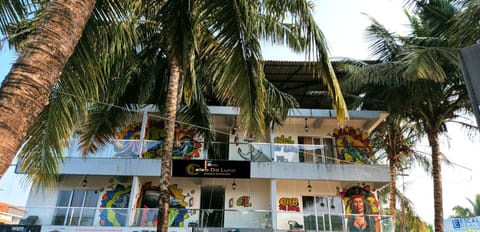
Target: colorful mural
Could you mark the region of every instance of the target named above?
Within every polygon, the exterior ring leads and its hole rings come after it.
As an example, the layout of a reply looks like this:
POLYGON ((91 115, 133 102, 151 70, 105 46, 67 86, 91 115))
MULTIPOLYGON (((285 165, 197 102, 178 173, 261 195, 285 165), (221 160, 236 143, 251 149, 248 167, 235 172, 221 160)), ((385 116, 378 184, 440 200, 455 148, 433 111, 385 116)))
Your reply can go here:
POLYGON ((361 231, 376 232, 380 232, 380 222, 378 201, 376 199, 374 194, 370 192, 370 188, 368 185, 363 187, 357 185, 352 187, 345 191, 341 193, 344 202, 345 208, 345 212, 347 220, 347 225, 348 231, 361 231))
POLYGON ((141 126, 131 126, 117 133, 118 140, 114 143, 114 153, 113 157, 118 158, 137 158, 140 149, 140 145, 138 141, 140 138, 141 126))
POLYGON ((114 189, 106 192, 102 197, 100 208, 100 226, 125 226, 126 224, 130 194, 131 187, 126 188, 122 185, 118 184, 114 189))
POLYGON ((338 159, 349 163, 356 163, 367 164, 371 163, 370 156, 374 155, 372 149, 367 133, 359 129, 355 129, 351 127, 347 127, 345 128, 335 129, 333 133, 335 140, 338 157, 338 159))
MULTIPOLYGON (((138 213, 135 219, 135 225, 143 227, 151 227, 156 226, 157 222, 157 218, 156 218, 158 206, 158 202, 160 195, 160 191, 158 186, 152 186, 150 182, 143 185, 141 190, 140 197, 137 202, 137 208, 141 208, 138 213)), ((187 209, 187 207, 193 206, 194 199, 192 195, 194 190, 184 194, 182 189, 178 189, 177 184, 169 186, 170 198, 169 227, 184 227, 184 221, 190 217, 195 212, 187 209)))
POLYGON ((197 158, 200 156, 199 149, 201 148, 201 144, 196 140, 196 136, 195 131, 191 130, 177 130, 175 133, 175 141, 173 151, 173 158, 176 159, 180 159, 189 160, 193 158, 197 158))
MULTIPOLYGON (((173 151, 173 159, 183 159, 188 160, 194 158, 199 158, 200 156, 201 143, 199 138, 194 130, 182 129, 177 126, 175 133, 175 139, 173 151)), ((140 152, 140 145, 139 138, 140 140, 141 127, 137 125, 133 125, 118 133, 116 138, 120 139, 116 141, 114 150, 115 152, 114 157, 121 158, 136 158, 140 152), (137 141, 130 141, 132 140, 137 140, 137 141)), ((160 157, 166 135, 165 127, 163 121, 149 123, 146 128, 145 137, 144 150, 143 148, 142 158, 158 158, 160 157)))
POLYGON ((237 199, 236 204, 237 206, 250 207, 252 206, 252 203, 250 201, 250 196, 242 196, 237 199))
POLYGON ((293 211, 300 212, 299 201, 299 199, 295 197, 291 197, 293 198, 280 198, 279 203, 279 210, 288 211, 293 211))

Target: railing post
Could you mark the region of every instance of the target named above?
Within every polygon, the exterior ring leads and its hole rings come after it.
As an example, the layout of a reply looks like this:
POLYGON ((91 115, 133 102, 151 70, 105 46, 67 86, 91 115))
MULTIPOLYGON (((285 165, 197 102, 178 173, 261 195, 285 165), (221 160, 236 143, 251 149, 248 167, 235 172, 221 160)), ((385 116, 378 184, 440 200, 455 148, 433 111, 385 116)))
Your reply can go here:
POLYGON ((144 108, 143 110, 143 114, 141 130, 140 135, 140 147, 138 152, 137 157, 140 158, 142 157, 143 147, 144 149, 145 137, 146 129, 148 118, 147 108, 144 108))
POLYGON ((270 160, 273 161, 274 159, 273 149, 274 143, 274 127, 273 129, 274 124, 273 121, 271 121, 269 127, 270 147, 269 145, 270 155, 270 160))

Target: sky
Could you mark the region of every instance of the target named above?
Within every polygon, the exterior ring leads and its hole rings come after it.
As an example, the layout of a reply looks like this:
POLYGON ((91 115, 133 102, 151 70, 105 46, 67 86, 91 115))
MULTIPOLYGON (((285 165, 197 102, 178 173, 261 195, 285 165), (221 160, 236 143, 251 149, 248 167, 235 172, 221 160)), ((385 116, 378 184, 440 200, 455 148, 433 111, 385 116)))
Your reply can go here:
MULTIPOLYGON (((315 7, 314 12, 317 23, 322 30, 328 41, 331 57, 348 57, 358 59, 373 59, 369 55, 368 44, 365 35, 365 29, 371 23, 365 13, 385 25, 387 29, 403 35, 408 33, 408 21, 403 8, 403 0, 314 0, 315 7)), ((470 206, 466 198, 473 199, 477 193, 480 194, 480 170, 477 166, 480 162, 480 149, 479 136, 470 137, 457 126, 453 124, 447 124, 450 138, 442 137, 441 142, 441 150, 448 159, 455 164, 450 166, 442 165, 443 184, 444 214, 445 218, 453 214, 452 210, 453 206, 458 205, 466 207, 470 206)), ((419 169, 415 169, 404 177, 405 193, 412 201, 418 214, 426 221, 433 224, 433 183, 431 177, 419 169)), ((304 60, 304 56, 292 53, 285 49, 263 45, 263 55, 265 60, 304 60)), ((17 182, 13 182, 4 177, 0 182, 0 201, 11 201, 17 205, 24 205, 26 197, 19 199, 12 199, 16 190, 20 186, 17 182)), ((15 58, 11 52, 2 49, 0 56, 0 81, 6 75, 15 58)), ((429 146, 424 140, 418 147, 418 149, 429 153, 429 146)), ((400 178, 397 185, 402 189, 402 182, 400 178)))

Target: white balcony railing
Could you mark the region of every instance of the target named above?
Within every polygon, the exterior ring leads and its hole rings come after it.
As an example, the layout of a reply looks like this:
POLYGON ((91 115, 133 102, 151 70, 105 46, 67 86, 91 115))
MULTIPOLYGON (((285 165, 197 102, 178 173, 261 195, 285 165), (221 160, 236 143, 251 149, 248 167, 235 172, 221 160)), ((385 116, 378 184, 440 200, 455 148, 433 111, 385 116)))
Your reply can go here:
MULTIPOLYGON (((277 221, 276 225, 272 224, 272 210, 238 210, 216 209, 198 209, 170 208, 170 214, 169 227, 176 228, 182 228, 193 227, 198 229, 207 228, 242 229, 252 229, 258 231, 269 229, 295 231, 350 231, 348 227, 352 225, 354 218, 360 216, 364 217, 366 221, 376 226, 383 232, 388 232, 393 231, 391 216, 383 215, 352 215, 324 212, 297 212, 279 211, 274 213, 277 221)), ((159 209, 151 208, 147 209, 135 208, 131 209, 123 208, 100 208, 78 207, 27 207, 25 213, 24 218, 33 218, 31 225, 51 226, 94 227, 136 227, 147 228, 156 227, 157 213, 159 209)))
MULTIPOLYGON (((257 162, 282 162, 319 163, 327 164, 339 162, 334 147, 326 145, 321 145, 266 143, 223 143, 215 142, 206 147, 202 143, 196 151, 196 156, 189 155, 188 159, 230 160, 245 160, 257 162)), ((89 158, 126 158, 130 159, 145 158, 158 158, 163 145, 163 141, 144 140, 146 141, 136 140, 113 140, 107 143, 94 153, 86 155, 89 158)), ((72 141, 70 148, 65 150, 66 157, 83 157, 77 142, 72 141)), ((174 158, 184 159, 185 155, 181 153, 183 149, 174 149, 174 158)), ((177 147, 186 146, 180 141, 175 142, 177 147)))

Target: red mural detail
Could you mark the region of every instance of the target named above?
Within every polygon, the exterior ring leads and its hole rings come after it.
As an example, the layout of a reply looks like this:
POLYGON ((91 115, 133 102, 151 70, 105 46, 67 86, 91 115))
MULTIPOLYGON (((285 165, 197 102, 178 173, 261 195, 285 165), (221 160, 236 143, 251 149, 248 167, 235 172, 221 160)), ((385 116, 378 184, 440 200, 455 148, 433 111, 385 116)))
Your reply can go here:
POLYGON ((370 158, 373 154, 373 152, 369 138, 367 133, 357 128, 357 129, 350 127, 335 129, 332 136, 335 138, 336 147, 338 156, 340 160, 343 160, 349 163, 360 163, 365 164, 370 163, 370 158))
POLYGON ((279 210, 288 211, 293 211, 300 212, 299 201, 299 199, 295 197, 291 198, 281 198, 279 201, 279 210))

